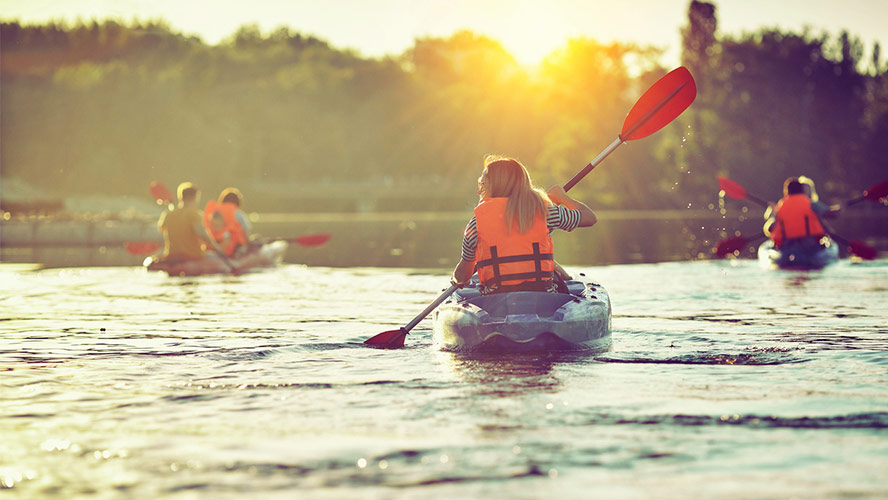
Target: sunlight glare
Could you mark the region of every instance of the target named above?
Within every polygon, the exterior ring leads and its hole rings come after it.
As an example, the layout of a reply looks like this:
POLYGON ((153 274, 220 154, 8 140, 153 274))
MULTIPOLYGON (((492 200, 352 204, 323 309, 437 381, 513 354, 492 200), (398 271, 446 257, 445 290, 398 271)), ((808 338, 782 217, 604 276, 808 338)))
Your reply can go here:
POLYGON ((568 35, 562 30, 563 22, 559 20, 556 12, 543 3, 520 2, 515 4, 515 8, 506 13, 498 12, 498 23, 489 27, 490 36, 501 43, 504 48, 522 65, 536 67, 547 56, 567 43, 568 35))

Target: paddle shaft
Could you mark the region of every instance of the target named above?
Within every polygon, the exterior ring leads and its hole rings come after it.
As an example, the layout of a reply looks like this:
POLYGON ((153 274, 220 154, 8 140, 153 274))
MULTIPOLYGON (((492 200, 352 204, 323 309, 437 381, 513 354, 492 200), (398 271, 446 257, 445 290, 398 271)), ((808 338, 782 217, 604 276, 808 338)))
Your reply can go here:
POLYGON ((599 164, 609 155, 621 145, 625 142, 619 135, 615 140, 600 153, 563 186, 564 190, 569 191, 573 187, 599 164))
POLYGON ((409 332, 411 330, 418 324, 439 305, 449 298, 459 287, 453 283, 449 288, 445 290, 442 294, 431 303, 417 316, 406 325, 405 324, 404 330, 409 332))
POLYGON ((238 269, 224 253, 224 252, 219 251, 214 248, 213 250, 218 256, 230 269, 233 274, 237 274, 239 272, 238 269))
POLYGON ((768 207, 769 205, 770 204, 766 201, 760 198, 753 195, 747 193, 747 198, 756 203, 764 207, 768 207))
POLYGON ((659 112, 688 85, 691 81, 685 81, 663 98, 654 106, 649 109, 628 128, 624 125, 624 129, 612 143, 608 146, 562 187, 568 191, 590 172, 608 156, 621 145, 630 140, 634 139, 633 135, 659 112))

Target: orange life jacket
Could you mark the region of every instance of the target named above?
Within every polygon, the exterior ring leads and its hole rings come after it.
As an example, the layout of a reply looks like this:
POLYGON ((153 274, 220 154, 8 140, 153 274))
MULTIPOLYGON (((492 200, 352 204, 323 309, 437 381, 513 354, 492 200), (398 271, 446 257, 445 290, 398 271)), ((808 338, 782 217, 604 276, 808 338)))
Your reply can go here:
POLYGON ((508 198, 486 198, 474 209, 478 238, 476 254, 476 268, 481 283, 489 287, 498 287, 504 285, 514 285, 529 281, 552 281, 554 268, 553 245, 547 226, 545 213, 537 216, 532 227, 524 234, 520 234, 517 220, 513 225, 510 233, 507 233, 504 218, 508 198))
POLYGON ((238 222, 235 215, 239 207, 232 203, 217 203, 214 199, 207 203, 204 213, 204 221, 205 225, 217 243, 221 243, 224 239, 226 233, 230 234, 230 239, 223 248, 226 255, 232 256, 239 245, 248 245, 248 239, 244 230, 238 222), (219 231, 214 231, 212 225, 212 214, 217 211, 221 213, 225 221, 225 227, 219 231))
POLYGON ((772 239, 776 247, 780 247, 783 242, 792 239, 807 237, 820 238, 826 233, 817 215, 812 211, 810 198, 804 194, 794 194, 786 196, 778 202, 776 210, 776 222, 771 234, 772 239))

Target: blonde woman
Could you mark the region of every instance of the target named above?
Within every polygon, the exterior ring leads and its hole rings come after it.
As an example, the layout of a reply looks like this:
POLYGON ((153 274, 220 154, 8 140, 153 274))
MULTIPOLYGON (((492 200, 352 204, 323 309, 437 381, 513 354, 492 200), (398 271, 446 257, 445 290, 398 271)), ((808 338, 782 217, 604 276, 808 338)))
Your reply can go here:
POLYGON ((534 187, 527 169, 518 161, 509 157, 490 155, 485 158, 482 173, 478 180, 479 203, 465 229, 460 262, 454 270, 454 281, 459 285, 466 285, 474 272, 478 272, 482 293, 487 294, 522 290, 535 291, 556 291, 555 273, 565 280, 570 278, 554 261, 554 249, 550 234, 556 228, 570 232, 577 227, 589 227, 597 222, 596 215, 588 206, 568 196, 561 186, 554 186, 546 192, 534 187))

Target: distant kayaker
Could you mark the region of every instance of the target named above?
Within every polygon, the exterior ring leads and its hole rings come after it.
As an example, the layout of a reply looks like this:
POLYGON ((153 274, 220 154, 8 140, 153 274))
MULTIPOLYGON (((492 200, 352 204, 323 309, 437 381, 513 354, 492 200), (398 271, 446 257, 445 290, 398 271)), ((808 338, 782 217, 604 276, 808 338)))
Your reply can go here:
POLYGON ((519 161, 504 156, 490 155, 485 157, 482 173, 478 180, 479 203, 465 229, 460 262, 454 270, 454 282, 460 285, 466 285, 474 272, 478 272, 482 293, 486 294, 521 290, 538 291, 557 291, 556 273, 559 279, 571 279, 554 260, 554 250, 550 232, 555 229, 570 231, 578 227, 589 227, 597 222, 596 214, 586 205, 568 196, 561 186, 553 186, 547 192, 533 186, 529 173, 519 161))
POLYGON ((243 201, 243 196, 237 188, 229 187, 222 191, 217 200, 212 200, 207 203, 204 214, 204 220, 213 237, 223 248, 227 257, 240 256, 246 253, 249 249, 250 240, 249 235, 252 229, 249 219, 241 208, 243 201), (225 225, 218 229, 214 228, 210 219, 214 213, 220 213, 224 219, 225 225), (223 243, 222 239, 226 234, 230 237, 223 243))
POLYGON ((170 211, 166 211, 160 216, 158 227, 164 237, 164 249, 161 260, 168 261, 179 261, 205 258, 206 244, 218 252, 222 251, 204 226, 202 215, 198 207, 200 193, 191 182, 183 182, 178 187, 177 193, 178 199, 178 206, 170 211))
POLYGON ((813 189, 813 182, 806 178, 810 182, 808 189, 804 183, 800 180, 804 178, 790 177, 784 183, 783 192, 785 196, 774 206, 770 206, 764 215, 768 220, 765 225, 765 234, 771 238, 776 249, 788 244, 799 244, 816 243, 827 233, 820 215, 830 212, 830 207, 811 199, 808 193, 817 193, 813 189))

